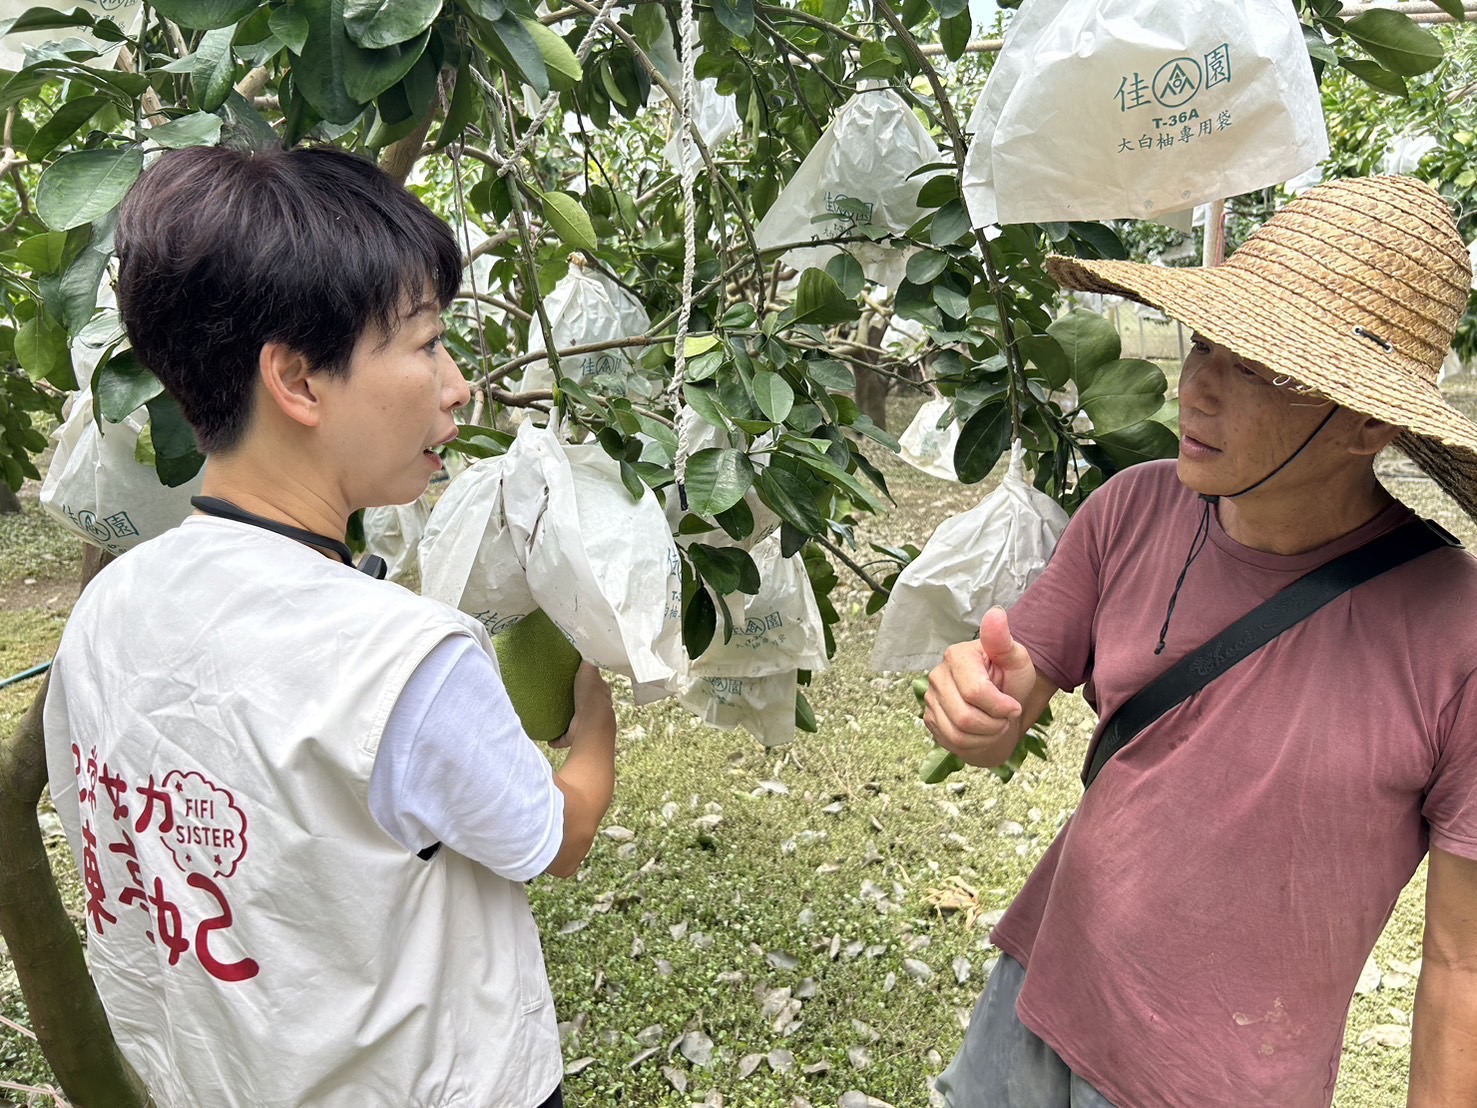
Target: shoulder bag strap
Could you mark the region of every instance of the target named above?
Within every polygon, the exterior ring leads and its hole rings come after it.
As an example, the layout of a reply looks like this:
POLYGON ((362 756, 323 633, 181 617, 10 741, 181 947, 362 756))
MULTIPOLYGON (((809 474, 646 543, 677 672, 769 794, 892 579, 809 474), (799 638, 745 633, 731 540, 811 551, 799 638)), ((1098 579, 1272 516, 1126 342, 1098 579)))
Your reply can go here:
POLYGON ((1434 549, 1462 544, 1433 521, 1415 519, 1305 574, 1184 657, 1127 700, 1102 729, 1082 774, 1084 788, 1089 787, 1104 765, 1137 734, 1220 675, 1346 591, 1434 549))

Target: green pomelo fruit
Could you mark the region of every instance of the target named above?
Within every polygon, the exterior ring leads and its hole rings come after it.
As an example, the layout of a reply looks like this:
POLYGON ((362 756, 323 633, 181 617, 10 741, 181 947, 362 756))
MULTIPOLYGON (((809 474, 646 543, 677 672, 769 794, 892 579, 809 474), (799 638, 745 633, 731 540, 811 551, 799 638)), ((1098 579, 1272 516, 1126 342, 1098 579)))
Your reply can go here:
POLYGON ((574 714, 574 682, 582 657, 544 612, 536 610, 509 629, 493 637, 492 642, 498 657, 502 678, 512 704, 529 736, 538 741, 553 742, 567 731, 574 714))

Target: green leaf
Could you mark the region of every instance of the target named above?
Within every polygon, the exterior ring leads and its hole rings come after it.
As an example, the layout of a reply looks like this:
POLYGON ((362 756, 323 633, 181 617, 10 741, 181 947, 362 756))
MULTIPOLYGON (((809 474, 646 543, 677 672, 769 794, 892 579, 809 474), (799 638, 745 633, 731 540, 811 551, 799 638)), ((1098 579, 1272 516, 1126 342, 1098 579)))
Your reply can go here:
POLYGON ((53 315, 61 320, 69 335, 76 335, 90 321, 96 309, 98 288, 111 252, 90 247, 80 252, 52 287, 49 281, 42 283, 46 293, 47 304, 53 315))
POLYGON ((783 376, 777 373, 765 371, 756 374, 753 380, 753 386, 756 402, 767 418, 775 423, 782 423, 789 414, 793 407, 795 396, 793 389, 783 376))
POLYGON ((853 299, 847 297, 836 280, 822 270, 813 267, 805 270, 801 275, 794 305, 793 324, 808 323, 827 325, 855 320, 861 312, 853 299))
POLYGON ((1084 443, 1084 455, 1109 474, 1149 460, 1175 457, 1178 451, 1178 439, 1174 432, 1155 420, 1146 420, 1113 433, 1097 436, 1096 449, 1084 443))
POLYGON ((741 450, 730 448, 709 448, 696 452, 688 461, 685 477, 685 484, 690 510, 709 518, 731 507, 740 500, 754 483, 755 475, 752 463, 741 450))
POLYGON ((71 369, 66 329, 42 308, 17 328, 14 341, 14 353, 21 367, 32 380, 50 380, 58 374, 70 375, 71 369))
MULTIPOLYGON (((940 283, 932 284, 932 293, 934 301, 947 315, 956 319, 962 319, 968 316, 970 307, 968 297, 951 286, 940 283)), ((909 280, 913 280, 910 274, 909 280)))
POLYGON ((366 49, 378 49, 396 45, 416 37, 430 27, 441 8, 441 0, 344 0, 343 19, 349 40, 366 49))
POLYGON ((186 28, 198 30, 208 30, 233 26, 259 7, 259 0, 157 0, 152 6, 157 13, 186 28))
POLYGON ((56 230, 65 230, 91 222, 115 208, 143 169, 143 153, 137 146, 113 149, 86 150, 63 155, 43 172, 36 193, 36 212, 48 226, 56 230))
POLYGON ((88 95, 76 98, 61 105, 36 132, 26 148, 27 159, 33 163, 44 161, 59 145, 67 140, 103 108, 112 102, 108 97, 97 95, 88 95))
POLYGON ((956 198, 947 202, 934 215, 930 230, 931 241, 936 245, 945 246, 952 244, 972 229, 969 215, 962 200, 956 198))
POLYGON ((984 406, 961 427, 954 455, 954 466, 960 481, 966 484, 978 482, 990 473, 1010 443, 1011 429, 1009 410, 1006 404, 998 402, 984 406))
POLYGON ((531 86, 539 97, 547 96, 550 88, 547 67, 538 44, 519 18, 511 12, 504 12, 502 16, 489 24, 493 32, 516 66, 525 82, 531 86))
POLYGON ((958 755, 935 744, 920 766, 919 776, 924 783, 931 784, 941 783, 954 773, 965 768, 965 763, 958 755))
POLYGON ((739 302, 729 307, 724 313, 720 322, 721 328, 736 330, 743 330, 753 328, 757 321, 757 314, 753 306, 745 302, 739 302))
POLYGON ((348 39, 342 23, 342 0, 295 0, 294 7, 305 16, 309 29, 308 37, 292 70, 292 86, 321 118, 329 123, 344 124, 353 122, 363 111, 364 103, 351 96, 345 85, 346 58, 349 52, 357 49, 348 39))
POLYGON ((309 34, 308 20, 296 6, 284 6, 276 9, 271 13, 268 23, 269 32, 283 43, 294 54, 301 54, 309 34))
POLYGON ((968 4, 968 0, 931 0, 932 5, 942 18, 947 19, 957 16, 966 11, 968 4))
POLYGON ((855 388, 855 375, 844 363, 830 358, 818 358, 804 362, 802 366, 811 380, 827 389, 842 391, 849 391, 855 388))
POLYGON ((150 437, 154 452, 156 471, 162 483, 171 488, 180 486, 193 478, 204 463, 204 458, 198 451, 193 431, 185 420, 177 402, 167 393, 161 392, 147 402, 150 437))
POLYGON ((917 198, 918 206, 922 208, 938 208, 959 196, 957 177, 951 174, 938 174, 928 179, 921 187, 917 198))
POLYGON ((738 592, 753 596, 758 592, 761 584, 759 571, 752 558, 746 551, 736 547, 716 547, 693 542, 688 548, 688 553, 695 569, 706 582, 711 585, 718 594, 725 595, 738 592))
MULTIPOLYGON (((950 259, 948 255, 939 251, 929 250, 920 250, 908 259, 906 267, 906 276, 909 281, 921 285, 927 284, 939 276, 948 266, 950 259)), ((957 315, 961 313, 950 312, 957 315)))
POLYGON ((1094 371, 1091 380, 1080 393, 1080 406, 1091 419, 1096 437, 1126 428, 1150 417, 1161 408, 1166 384, 1163 372, 1151 362, 1137 359, 1127 359, 1110 362, 1094 371))
MULTIPOLYGON (((1316 63, 1333 64, 1337 62, 1338 56, 1330 44, 1325 40, 1321 31, 1304 23, 1302 29, 1305 46, 1310 56, 1316 63)), ((1459 4, 1462 0, 1456 0, 1459 4)))
POLYGON ((551 88, 562 91, 574 88, 583 77, 583 71, 577 57, 562 37, 536 19, 523 18, 522 23, 537 44, 543 59, 551 88))
POLYGON ((1380 92, 1401 97, 1408 97, 1408 89, 1404 78, 1387 70, 1374 61, 1344 57, 1339 57, 1340 66, 1380 92))
POLYGON ((1456 22, 1462 22, 1465 18, 1463 0, 1433 0, 1437 5, 1456 22))
POLYGON ((824 455, 801 448, 793 450, 788 456, 805 465, 826 477, 833 484, 842 489, 863 506, 872 511, 882 511, 882 505, 870 491, 864 487, 856 477, 824 455))
POLYGON ((421 59, 430 36, 429 29, 413 40, 377 50, 363 50, 346 39, 343 43, 343 86, 348 95, 364 105, 396 85, 410 73, 421 59))
POLYGON ((198 112, 175 119, 170 122, 147 130, 145 137, 162 147, 173 149, 200 146, 212 146, 218 144, 222 135, 223 119, 212 112, 198 112))
POLYGON ((23 269, 28 269, 36 277, 59 273, 68 265, 85 246, 89 235, 85 232, 69 232, 53 231, 30 236, 15 247, 13 252, 15 263, 23 269))
POLYGON ((642 499, 646 488, 638 472, 629 461, 622 458, 619 462, 619 470, 622 482, 634 501, 638 501, 642 499))
POLYGON ((1402 13, 1386 9, 1370 9, 1346 21, 1344 31, 1386 69, 1403 76, 1416 76, 1435 68, 1442 60, 1443 50, 1439 39, 1402 13))
POLYGON ((549 226, 564 244, 572 249, 584 251, 592 256, 598 251, 598 244, 590 217, 578 200, 570 194, 562 192, 550 192, 542 194, 544 216, 549 226))
POLYGON ((698 384, 684 383, 683 395, 687 405, 710 425, 720 429, 726 429, 728 425, 724 408, 718 399, 716 389, 698 384))
POLYGON ((1127 250, 1117 233, 1110 227, 1102 223, 1095 222, 1073 221, 1068 226, 1072 237, 1089 247, 1091 255, 1110 260, 1125 260, 1128 256, 1127 250))
POLYGON ((741 542, 752 536, 755 526, 755 520, 746 500, 740 500, 734 506, 718 514, 715 519, 727 534, 736 542, 741 542))
POLYGON ((720 25, 736 38, 747 39, 754 29, 755 19, 753 0, 713 0, 713 13, 720 25))
POLYGON ((683 642, 690 658, 696 659, 709 647, 716 633, 716 610, 711 597, 705 588, 698 586, 689 598, 683 613, 682 626, 683 642))
POLYGON ((445 119, 435 141, 436 150, 442 150, 463 135, 468 125, 482 114, 483 103, 482 94, 471 71, 470 62, 465 59, 457 72, 454 89, 445 119))
POLYGON ((905 279, 896 290, 893 307, 896 315, 900 318, 919 323, 925 326, 937 328, 943 324, 940 310, 934 301, 930 287, 915 284, 905 279))
POLYGON ((951 61, 958 61, 966 51, 973 28, 972 16, 967 9, 952 17, 939 20, 939 36, 946 56, 951 61))
POLYGON ((1121 337, 1112 323, 1098 314, 1079 308, 1052 322, 1046 332, 1057 341, 1066 357, 1071 374, 1079 383, 1085 382, 1097 367, 1119 358, 1121 351, 1121 337))
POLYGON ((1048 387, 1054 390, 1063 388, 1071 377, 1071 365, 1061 345, 1049 335, 1026 335, 1017 337, 1016 344, 1023 358, 1035 368, 1048 387))
POLYGON ((806 733, 813 734, 818 732, 818 723, 813 709, 803 691, 797 687, 796 694, 795 719, 795 725, 798 730, 806 733))
POLYGON ((212 112, 223 104, 231 92, 234 61, 232 54, 232 28, 223 28, 208 31, 203 35, 194 55, 194 62, 191 72, 191 93, 198 109, 203 112, 212 112))
POLYGON ((91 27, 95 25, 94 17, 79 4, 70 12, 63 12, 51 6, 33 6, 18 16, 0 21, 0 36, 15 32, 46 30, 79 27, 91 27))
POLYGON ((99 416, 110 423, 119 423, 138 408, 163 392, 163 386, 153 374, 143 366, 131 349, 117 353, 100 365, 93 377, 92 386, 99 416))
POLYGON ((828 260, 825 267, 825 272, 834 279, 845 297, 853 300, 862 293, 865 283, 865 275, 862 265, 851 255, 843 251, 828 260))

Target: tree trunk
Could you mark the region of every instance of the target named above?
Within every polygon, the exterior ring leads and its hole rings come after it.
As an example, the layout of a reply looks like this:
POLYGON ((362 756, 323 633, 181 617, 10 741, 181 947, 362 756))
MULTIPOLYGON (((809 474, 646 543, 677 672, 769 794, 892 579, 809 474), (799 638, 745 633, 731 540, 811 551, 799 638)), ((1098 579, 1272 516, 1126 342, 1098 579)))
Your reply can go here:
POLYGON ((10 514, 19 513, 22 509, 21 504, 16 494, 6 483, 0 481, 0 514, 10 514))
MULTIPOLYGON (((886 430, 886 403, 890 383, 887 377, 873 370, 858 366, 855 370, 856 384, 854 394, 857 407, 871 419, 878 428, 886 430)), ((868 314, 864 319, 859 330, 859 341, 866 347, 878 347, 886 331, 887 321, 868 314)), ((873 363, 878 357, 868 349, 859 355, 862 360, 873 363)))
MULTIPOLYGON (((152 1103, 148 1093, 118 1049, 86 965, 82 945, 61 900, 39 827, 37 808, 47 777, 42 711, 50 678, 46 679, 13 735, 0 743, 0 930, 11 954, 37 1039, 67 1099, 77 1108, 143 1108, 152 1103)), ((110 557, 89 545, 84 551, 82 580, 83 588, 110 557)))
POLYGON ((420 155, 423 145, 438 111, 434 106, 412 132, 388 146, 381 153, 379 166, 403 186, 420 155))

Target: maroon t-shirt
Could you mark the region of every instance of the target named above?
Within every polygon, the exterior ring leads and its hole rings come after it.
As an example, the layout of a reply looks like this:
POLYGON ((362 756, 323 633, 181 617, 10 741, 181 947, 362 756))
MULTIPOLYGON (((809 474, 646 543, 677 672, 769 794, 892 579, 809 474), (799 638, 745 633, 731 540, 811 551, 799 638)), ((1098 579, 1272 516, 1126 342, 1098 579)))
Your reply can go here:
MULTIPOLYGON (((1080 1075, 1124 1108, 1326 1108, 1332 1099, 1347 1011, 1362 965, 1428 845, 1477 860, 1477 562, 1464 551, 1443 548, 1341 595, 1147 728, 1107 764, 992 935, 997 945, 1029 967, 1017 1012, 1080 1075)), ((1103 720, 1158 673, 1302 574, 1412 518, 1397 504, 1354 533, 1311 553, 1282 557, 1238 545, 1216 522, 1179 595, 1163 655, 1153 653, 1170 596, 1204 507, 1177 479, 1173 461, 1136 466, 1107 483, 1080 508, 1044 573, 1010 612, 1011 629, 1043 675, 1064 690, 1079 687, 1103 720)))

